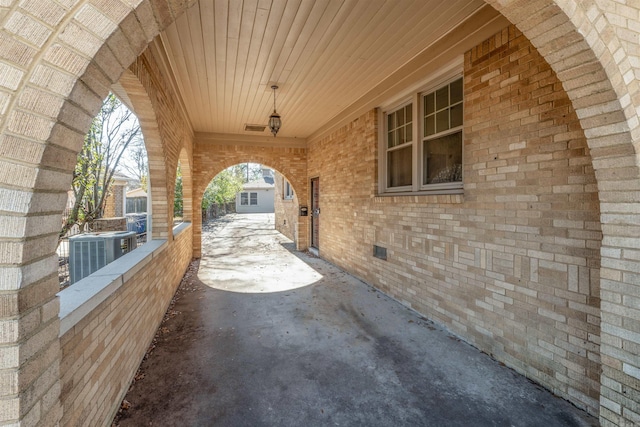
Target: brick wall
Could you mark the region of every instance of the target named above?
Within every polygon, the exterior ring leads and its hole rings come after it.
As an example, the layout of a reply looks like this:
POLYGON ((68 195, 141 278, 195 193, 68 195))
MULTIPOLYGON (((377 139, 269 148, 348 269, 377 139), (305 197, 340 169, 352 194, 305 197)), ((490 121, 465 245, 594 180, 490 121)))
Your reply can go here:
POLYGON ((110 188, 111 193, 106 196, 105 201, 103 215, 104 218, 111 218, 116 217, 115 198, 115 196, 113 192, 113 187, 110 188))
POLYGON ((125 217, 112 217, 110 218, 101 218, 93 221, 90 225, 90 230, 93 232, 99 232, 122 231, 127 231, 127 221, 125 217))
POLYGON ((64 414, 60 425, 71 426, 109 426, 149 345, 191 258, 192 235, 190 228, 182 232, 145 266, 129 278, 125 275, 125 281, 121 287, 61 337, 62 356, 60 371, 62 385, 61 398, 64 414))
POLYGON ((115 186, 114 191, 114 217, 122 217, 125 215, 124 208, 125 190, 125 186, 119 185, 120 186, 115 186))
POLYGON ((124 217, 123 206, 123 202, 125 186, 123 185, 111 185, 109 194, 108 194, 105 199, 103 218, 124 217))
POLYGON ((464 195, 377 197, 377 113, 372 110, 336 133, 309 143, 309 176, 320 176, 321 204, 320 254, 420 312, 441 323, 477 347, 593 414, 598 414, 600 382, 599 253, 601 237, 596 182, 586 141, 570 102, 552 70, 524 36, 512 26, 466 53, 464 63, 465 99, 464 195), (388 248, 387 262, 372 257, 372 244, 388 248), (355 166, 351 159, 361 159, 355 166))
POLYGON ((297 194, 293 199, 284 199, 284 176, 276 172, 275 175, 275 192, 274 196, 275 224, 276 230, 278 231, 290 239, 296 242, 296 233, 298 218, 298 208, 299 206, 297 194))

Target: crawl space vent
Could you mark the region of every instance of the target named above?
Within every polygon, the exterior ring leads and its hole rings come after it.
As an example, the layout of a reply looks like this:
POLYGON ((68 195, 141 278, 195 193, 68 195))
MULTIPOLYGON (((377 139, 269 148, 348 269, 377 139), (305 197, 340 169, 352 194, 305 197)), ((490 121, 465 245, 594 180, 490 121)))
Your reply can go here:
POLYGON ((385 260, 387 260, 387 250, 386 248, 375 245, 373 245, 373 256, 380 259, 385 260))

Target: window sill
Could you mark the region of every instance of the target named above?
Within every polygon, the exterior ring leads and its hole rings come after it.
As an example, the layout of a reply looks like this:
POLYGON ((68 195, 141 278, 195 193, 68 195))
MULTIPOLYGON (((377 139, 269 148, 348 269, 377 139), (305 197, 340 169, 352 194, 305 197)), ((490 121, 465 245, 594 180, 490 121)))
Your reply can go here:
POLYGON ((440 204, 460 204, 464 202, 464 195, 460 189, 459 192, 450 191, 446 192, 408 192, 386 193, 377 194, 373 198, 375 203, 387 204, 402 203, 440 204))
POLYGON ((103 302, 146 265, 156 256, 165 249, 167 244, 167 240, 153 240, 112 262, 89 276, 64 289, 57 294, 60 301, 60 309, 59 313, 60 323, 60 336, 62 336, 79 322, 88 314, 103 302))

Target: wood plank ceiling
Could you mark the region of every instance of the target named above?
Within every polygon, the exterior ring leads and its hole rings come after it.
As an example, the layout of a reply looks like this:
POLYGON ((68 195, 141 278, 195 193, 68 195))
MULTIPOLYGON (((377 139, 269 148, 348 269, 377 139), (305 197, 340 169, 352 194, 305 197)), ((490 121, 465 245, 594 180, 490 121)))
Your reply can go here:
POLYGON ((278 136, 305 138, 326 123, 384 79, 485 5, 482 0, 200 0, 160 35, 194 131, 203 132, 258 135, 244 130, 245 124, 266 124, 273 108, 272 84, 277 84, 277 111, 282 115, 283 125, 278 136))

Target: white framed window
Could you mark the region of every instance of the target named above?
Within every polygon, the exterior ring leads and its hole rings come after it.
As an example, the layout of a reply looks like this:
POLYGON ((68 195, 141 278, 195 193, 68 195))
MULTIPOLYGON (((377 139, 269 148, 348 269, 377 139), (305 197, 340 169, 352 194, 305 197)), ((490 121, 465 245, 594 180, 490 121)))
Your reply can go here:
POLYGON ((258 205, 258 196, 257 192, 251 192, 250 195, 250 205, 254 206, 257 205, 258 205))
POLYGON ((294 198, 294 193, 290 183, 285 179, 283 177, 283 199, 288 200, 290 200, 294 198))
POLYGON ((457 77, 452 81, 430 92, 421 95, 422 139, 420 150, 421 156, 421 189, 456 189, 462 187, 463 113, 463 84, 462 77, 457 77))
POLYGON ((249 203, 248 193, 244 192, 243 191, 240 195, 240 204, 243 206, 247 206, 249 203))
POLYGON ((386 125, 385 132, 387 183, 386 185, 388 189, 408 189, 412 186, 413 144, 414 140, 413 135, 413 104, 410 103, 387 113, 386 114, 386 125))
POLYGON ((380 109, 379 155, 379 194, 392 193, 457 194, 462 193, 463 187, 463 83, 461 72, 461 61, 453 61, 427 84, 413 86, 422 88, 405 94, 403 98, 380 109))

